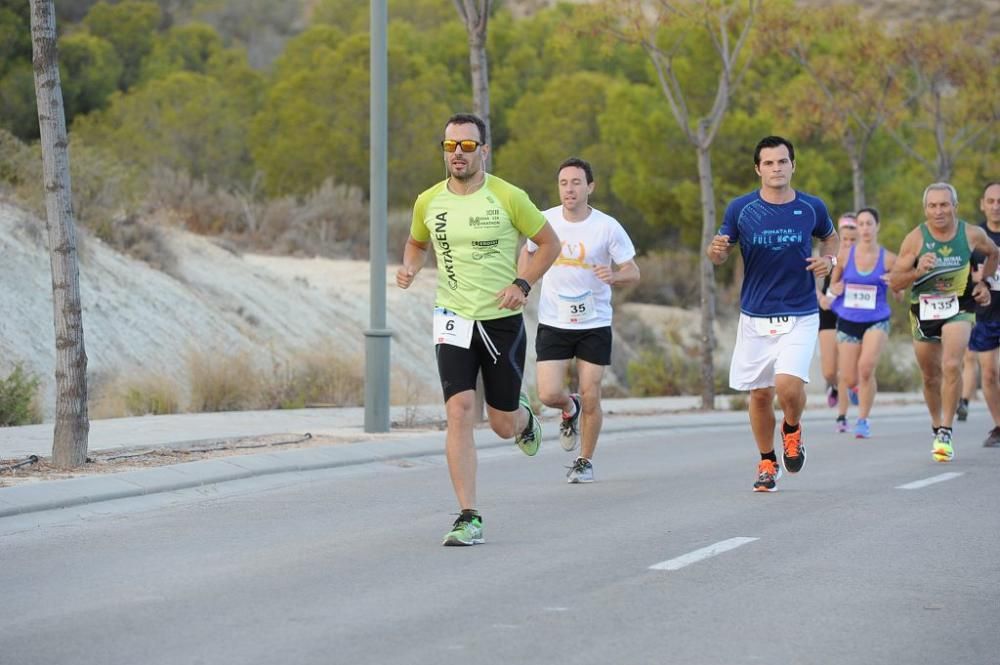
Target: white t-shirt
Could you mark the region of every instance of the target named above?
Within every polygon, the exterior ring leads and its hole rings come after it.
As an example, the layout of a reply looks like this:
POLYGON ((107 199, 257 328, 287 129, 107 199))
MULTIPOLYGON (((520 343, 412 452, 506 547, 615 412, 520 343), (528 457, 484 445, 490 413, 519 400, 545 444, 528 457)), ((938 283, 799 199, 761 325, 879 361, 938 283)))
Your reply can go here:
MULTIPOLYGON (((539 302, 539 322, 549 326, 566 329, 587 329, 610 326, 612 321, 611 288, 594 275, 593 268, 598 265, 622 264, 634 258, 635 250, 631 240, 619 222, 601 211, 591 208, 591 214, 583 221, 571 222, 564 219, 561 205, 542 212, 561 240, 561 253, 543 277, 539 302)), ((528 252, 534 252, 538 247, 528 239, 527 246, 528 252)))

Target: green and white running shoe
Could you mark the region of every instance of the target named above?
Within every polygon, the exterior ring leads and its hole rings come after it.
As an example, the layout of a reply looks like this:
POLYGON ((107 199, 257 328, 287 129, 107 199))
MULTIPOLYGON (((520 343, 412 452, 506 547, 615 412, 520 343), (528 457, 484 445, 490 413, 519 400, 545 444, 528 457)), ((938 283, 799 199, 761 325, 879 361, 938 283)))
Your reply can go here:
POLYGON ((954 457, 954 450, 952 445, 951 436, 952 432, 950 428, 939 427, 937 431, 933 442, 932 455, 935 462, 950 462, 954 457))
POLYGON ((481 516, 477 514, 463 512, 454 523, 451 531, 446 534, 443 540, 443 545, 448 546, 470 546, 476 544, 481 544, 484 542, 481 516))
POLYGON ((520 394, 519 404, 527 409, 529 415, 529 419, 524 431, 515 438, 515 442, 522 451, 529 456, 533 456, 537 454, 542 436, 541 424, 531 409, 530 401, 525 393, 520 394))

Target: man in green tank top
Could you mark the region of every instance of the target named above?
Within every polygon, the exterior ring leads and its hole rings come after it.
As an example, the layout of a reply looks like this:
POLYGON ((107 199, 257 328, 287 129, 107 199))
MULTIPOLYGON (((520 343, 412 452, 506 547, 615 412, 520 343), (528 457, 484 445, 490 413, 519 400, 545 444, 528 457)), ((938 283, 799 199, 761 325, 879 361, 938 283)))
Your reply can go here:
POLYGON ((948 462, 953 459, 952 424, 961 392, 963 356, 968 346, 976 304, 989 304, 991 291, 983 280, 973 283, 970 262, 972 250, 986 256, 983 274, 995 274, 1000 251, 980 227, 970 226, 957 218, 957 192, 949 183, 933 183, 924 190, 923 203, 926 221, 905 236, 889 279, 890 289, 899 290, 911 287, 910 316, 914 350, 923 378, 923 390, 934 433, 932 456, 935 461, 948 462))
POLYGON ((447 429, 445 448, 449 472, 461 513, 444 539, 444 546, 465 546, 483 543, 483 520, 476 507, 476 479, 477 457, 473 433, 478 418, 474 408, 477 376, 482 375, 488 419, 494 432, 502 438, 513 438, 522 451, 530 456, 536 455, 542 437, 541 426, 521 388, 526 349, 526 333, 521 313, 533 284, 538 281, 560 253, 560 242, 555 232, 524 191, 484 171, 489 149, 484 121, 474 114, 456 114, 447 121, 441 146, 448 177, 422 193, 416 200, 408 239, 396 278, 398 287, 408 289, 425 262, 431 245, 438 261, 433 338, 446 409, 447 429), (517 265, 520 236, 528 237, 540 248, 519 270, 517 265))

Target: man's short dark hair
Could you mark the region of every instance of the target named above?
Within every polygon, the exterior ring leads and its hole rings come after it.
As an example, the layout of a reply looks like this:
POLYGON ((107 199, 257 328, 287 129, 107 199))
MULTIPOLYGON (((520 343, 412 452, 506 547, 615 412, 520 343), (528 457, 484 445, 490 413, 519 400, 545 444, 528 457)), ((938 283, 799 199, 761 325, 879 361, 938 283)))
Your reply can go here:
POLYGON ((565 160, 559 167, 557 171, 557 176, 564 168, 571 167, 578 167, 584 171, 586 178, 587 184, 593 183, 593 171, 590 163, 580 158, 572 157, 565 160))
POLYGON ((779 136, 769 136, 760 140, 755 149, 754 154, 754 162, 755 166, 759 166, 760 162, 760 154, 762 149, 767 148, 776 148, 783 145, 787 147, 790 159, 793 163, 795 159, 793 144, 788 140, 779 136))
POLYGON ((987 183, 983 188, 981 198, 985 198, 986 190, 993 186, 1000 185, 1000 180, 996 180, 987 183))
POLYGON ((449 118, 445 125, 445 129, 452 124, 474 124, 478 128, 480 139, 480 143, 486 143, 486 127, 485 123, 478 115, 471 113, 456 113, 449 118))

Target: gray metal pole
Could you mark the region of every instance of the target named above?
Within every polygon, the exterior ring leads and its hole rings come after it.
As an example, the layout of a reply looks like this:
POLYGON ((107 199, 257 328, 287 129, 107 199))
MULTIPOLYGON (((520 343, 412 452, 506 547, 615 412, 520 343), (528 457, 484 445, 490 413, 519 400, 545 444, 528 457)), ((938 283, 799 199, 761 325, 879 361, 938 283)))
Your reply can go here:
POLYGON ((389 393, 391 331, 386 328, 387 209, 387 93, 388 67, 387 44, 387 0, 371 0, 370 41, 370 329, 365 331, 366 345, 365 432, 388 432, 390 426, 389 393))

